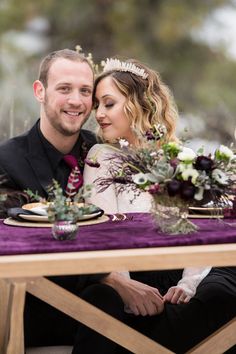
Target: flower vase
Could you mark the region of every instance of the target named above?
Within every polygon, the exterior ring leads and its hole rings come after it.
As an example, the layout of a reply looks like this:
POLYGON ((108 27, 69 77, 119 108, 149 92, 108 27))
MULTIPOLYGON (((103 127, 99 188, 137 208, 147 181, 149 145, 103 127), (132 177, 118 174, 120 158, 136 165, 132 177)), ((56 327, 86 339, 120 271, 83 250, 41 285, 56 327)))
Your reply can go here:
POLYGON ((195 232, 198 230, 198 226, 192 222, 188 218, 188 205, 177 198, 167 197, 163 199, 163 195, 162 197, 154 197, 153 200, 151 212, 156 223, 161 232, 172 235, 183 234, 187 234, 195 232))
POLYGON ((52 228, 52 233, 53 237, 57 240, 72 240, 76 238, 77 236, 78 231, 79 227, 77 223, 75 221, 63 220, 58 220, 54 222, 52 228))

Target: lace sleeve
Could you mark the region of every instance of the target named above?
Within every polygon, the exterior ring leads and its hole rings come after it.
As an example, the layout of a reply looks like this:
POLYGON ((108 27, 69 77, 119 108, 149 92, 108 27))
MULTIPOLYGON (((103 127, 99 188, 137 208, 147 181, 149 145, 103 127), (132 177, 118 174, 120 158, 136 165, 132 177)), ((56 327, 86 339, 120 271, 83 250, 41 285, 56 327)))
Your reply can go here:
POLYGON ((197 288, 200 283, 207 275, 210 271, 212 267, 204 267, 196 268, 194 267, 184 268, 182 279, 178 282, 177 286, 178 286, 185 290, 189 296, 193 297, 195 295, 196 291, 197 288))
POLYGON ((92 159, 96 156, 98 163, 101 165, 98 167, 92 167, 85 163, 84 174, 84 184, 93 184, 94 186, 91 197, 86 200, 86 202, 92 203, 96 205, 105 211, 105 213, 115 213, 118 211, 117 198, 116 194, 115 185, 111 184, 108 188, 101 192, 99 192, 99 186, 96 180, 101 177, 108 176, 108 166, 111 162, 106 160, 106 158, 111 152, 104 145, 100 144, 95 144, 90 150, 87 155, 87 159, 92 159))

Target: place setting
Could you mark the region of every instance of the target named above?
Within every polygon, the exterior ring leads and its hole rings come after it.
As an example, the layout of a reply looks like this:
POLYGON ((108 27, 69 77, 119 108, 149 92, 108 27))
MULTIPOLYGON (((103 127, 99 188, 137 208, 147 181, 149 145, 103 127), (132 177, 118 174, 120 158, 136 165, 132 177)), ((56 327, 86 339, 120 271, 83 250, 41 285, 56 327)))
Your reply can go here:
MULTIPOLYGON (((48 213, 49 203, 33 202, 35 203, 29 203, 24 205, 20 208, 10 208, 8 211, 8 218, 4 219, 4 224, 13 226, 28 227, 52 227, 53 223, 50 222, 48 213)), ((93 225, 108 221, 109 217, 105 215, 103 210, 96 206, 91 204, 79 203, 78 202, 77 207, 83 211, 78 216, 76 222, 79 226, 93 225)))

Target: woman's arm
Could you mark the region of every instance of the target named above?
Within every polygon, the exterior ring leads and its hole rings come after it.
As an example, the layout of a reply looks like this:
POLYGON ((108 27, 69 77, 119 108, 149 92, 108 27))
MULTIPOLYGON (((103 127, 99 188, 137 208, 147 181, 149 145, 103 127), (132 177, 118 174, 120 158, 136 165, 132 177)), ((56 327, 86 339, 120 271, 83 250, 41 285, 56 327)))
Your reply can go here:
POLYGON ((115 188, 115 184, 112 184, 106 189, 102 192, 99 192, 99 186, 96 180, 101 177, 108 177, 109 171, 108 167, 111 162, 105 159, 113 152, 107 148, 106 145, 100 144, 96 144, 89 151, 86 159, 91 159, 96 158, 100 166, 98 167, 92 167, 85 163, 84 174, 84 184, 93 184, 94 186, 91 197, 89 197, 85 202, 91 203, 99 207, 109 214, 118 212, 117 199, 115 188))
POLYGON ((189 301, 195 294, 197 288, 200 283, 207 275, 210 271, 212 267, 203 267, 197 268, 193 267, 189 267, 184 269, 182 278, 180 280, 177 284, 176 286, 170 288, 164 297, 165 301, 167 301, 173 303, 185 303, 189 301))

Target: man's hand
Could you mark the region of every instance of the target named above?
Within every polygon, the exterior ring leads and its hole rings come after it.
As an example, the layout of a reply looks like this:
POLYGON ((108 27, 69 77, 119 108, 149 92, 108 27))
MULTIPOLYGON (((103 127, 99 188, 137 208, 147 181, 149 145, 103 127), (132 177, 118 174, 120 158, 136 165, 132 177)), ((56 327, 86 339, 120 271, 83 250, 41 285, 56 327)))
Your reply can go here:
POLYGON ((163 299, 161 295, 157 289, 142 283, 128 278, 117 272, 112 272, 107 276, 102 279, 101 282, 113 287, 119 294, 124 302, 125 306, 129 308, 133 314, 145 316, 148 315, 152 316, 153 315, 159 314, 163 311, 164 307, 164 303, 163 299))
POLYGON ((191 299, 191 295, 190 297, 185 290, 180 287, 176 286, 172 286, 174 287, 169 288, 168 292, 164 295, 164 298, 163 298, 165 302, 169 302, 173 304, 187 303, 191 299))

